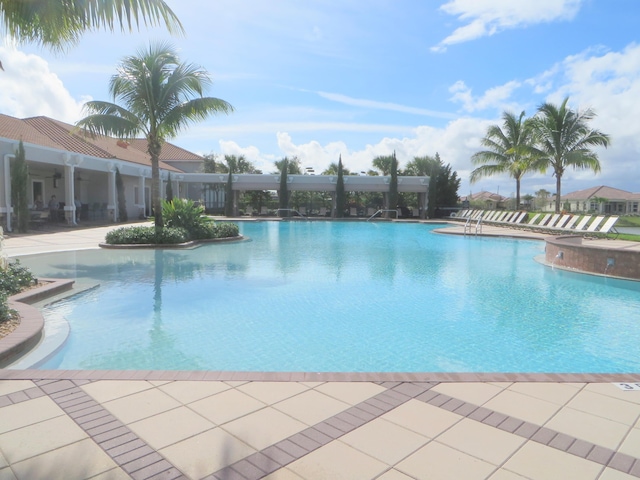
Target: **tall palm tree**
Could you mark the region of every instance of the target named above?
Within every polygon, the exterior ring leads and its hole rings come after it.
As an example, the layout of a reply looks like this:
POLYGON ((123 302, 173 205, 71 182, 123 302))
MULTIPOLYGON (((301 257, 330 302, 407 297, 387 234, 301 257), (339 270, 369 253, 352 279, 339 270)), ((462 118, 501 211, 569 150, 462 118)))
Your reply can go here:
POLYGON ((204 88, 211 83, 208 73, 198 66, 181 62, 173 48, 164 42, 150 46, 147 50, 140 50, 137 55, 127 57, 121 62, 116 75, 112 76, 109 87, 114 102, 120 101, 125 106, 103 101, 92 101, 85 103, 84 110, 88 115, 76 124, 92 134, 111 135, 120 138, 129 139, 140 134, 145 136, 152 166, 152 190, 155 224, 158 229, 163 228, 159 166, 159 159, 164 141, 174 137, 189 124, 203 120, 212 113, 230 113, 234 108, 227 102, 217 98, 203 96, 204 88))
POLYGON ((516 208, 520 207, 520 190, 521 180, 525 173, 536 170, 543 171, 536 161, 533 151, 533 139, 532 120, 524 118, 526 113, 523 110, 517 118, 512 112, 503 112, 503 126, 493 125, 488 128, 486 135, 480 142, 487 149, 476 153, 471 158, 473 165, 481 165, 471 172, 470 180, 473 184, 481 178, 506 173, 516 181, 516 208))
POLYGON ((145 25, 163 25, 171 32, 183 33, 183 26, 164 0, 38 0, 2 0, 0 4, 0 14, 2 26, 5 34, 20 42, 33 42, 56 49, 61 49, 77 42, 83 32, 103 28, 113 31, 119 26, 121 30, 136 30, 141 22, 145 25))
POLYGON ((556 179, 556 189, 555 210, 558 214, 561 210, 561 179, 567 168, 571 167, 575 169, 591 169, 596 173, 600 172, 601 168, 597 154, 592 151, 592 147, 600 146, 607 147, 610 142, 609 136, 599 131, 589 128, 588 124, 595 116, 594 110, 574 111, 567 107, 569 97, 566 97, 560 106, 549 103, 545 103, 539 107, 538 112, 534 118, 533 128, 534 127, 538 153, 544 166, 553 168, 556 179))
POLYGON ((387 176, 391 174, 393 160, 394 156, 392 155, 385 156, 378 156, 373 159, 372 163, 373 167, 382 172, 382 176, 387 176))

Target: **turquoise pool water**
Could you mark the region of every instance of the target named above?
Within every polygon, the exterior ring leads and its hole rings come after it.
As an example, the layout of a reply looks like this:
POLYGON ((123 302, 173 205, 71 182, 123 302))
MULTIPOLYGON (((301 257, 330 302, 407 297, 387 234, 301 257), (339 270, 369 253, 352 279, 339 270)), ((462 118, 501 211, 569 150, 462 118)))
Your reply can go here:
POLYGON ((435 226, 412 224, 295 221, 241 223, 241 230, 251 241, 203 246, 192 250, 91 250, 25 258, 21 261, 41 276, 76 278, 79 283, 99 282, 99 287, 45 308, 47 318, 67 318, 72 332, 62 351, 40 368, 87 369, 182 369, 285 371, 634 372, 640 372, 640 283, 570 273, 545 267, 533 260, 545 249, 542 242, 494 238, 460 237, 431 233, 435 226))

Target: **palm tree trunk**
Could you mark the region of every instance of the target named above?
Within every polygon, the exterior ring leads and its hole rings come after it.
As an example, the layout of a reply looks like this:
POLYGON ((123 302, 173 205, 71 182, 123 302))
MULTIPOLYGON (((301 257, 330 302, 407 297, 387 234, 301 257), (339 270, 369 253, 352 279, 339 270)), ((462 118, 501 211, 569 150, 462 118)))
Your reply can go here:
POLYGON ((518 210, 520 206, 520 180, 518 177, 516 180, 516 201, 515 210, 518 210))
POLYGON ((152 176, 152 203, 154 211, 154 221, 156 230, 161 230, 164 226, 162 215, 162 197, 160 176, 159 163, 159 159, 162 147, 158 139, 151 135, 147 136, 148 148, 148 152, 151 158, 152 176))
POLYGON ((555 213, 560 213, 561 209, 560 207, 561 205, 561 174, 556 174, 556 198, 555 213))

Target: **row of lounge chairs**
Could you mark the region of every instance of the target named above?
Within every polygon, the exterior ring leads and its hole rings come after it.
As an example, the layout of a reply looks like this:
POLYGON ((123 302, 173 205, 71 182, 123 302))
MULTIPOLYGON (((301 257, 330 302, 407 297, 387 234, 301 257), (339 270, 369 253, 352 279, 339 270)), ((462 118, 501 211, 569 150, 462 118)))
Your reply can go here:
POLYGON ((475 224, 478 231, 478 225, 485 224, 497 225, 529 229, 535 231, 549 233, 569 233, 599 236, 611 233, 618 234, 615 225, 619 217, 615 216, 567 214, 538 213, 529 218, 527 212, 507 211, 464 210, 456 214, 454 218, 465 220, 467 226, 475 224))

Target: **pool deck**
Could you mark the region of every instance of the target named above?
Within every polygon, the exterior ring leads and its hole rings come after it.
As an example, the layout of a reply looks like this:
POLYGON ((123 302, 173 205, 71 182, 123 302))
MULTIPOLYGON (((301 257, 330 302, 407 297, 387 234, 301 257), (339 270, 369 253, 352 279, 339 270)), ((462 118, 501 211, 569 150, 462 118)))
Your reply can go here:
MULTIPOLYGON (((483 479, 504 480, 541 479, 589 479, 618 480, 640 478, 640 372, 626 375, 484 374, 351 374, 127 371, 49 371, 0 369, 0 479, 236 479, 378 479, 391 480, 426 479, 483 479), (628 382, 628 390, 613 382, 628 382)), ((4 249, 11 256, 95 247, 113 226, 8 237, 4 249)), ((531 232, 523 233, 496 227, 485 227, 483 235, 532 236, 531 232)), ((593 240, 615 248, 637 248, 615 240, 593 240)), ((449 233, 460 233, 461 227, 451 226, 449 233)))

